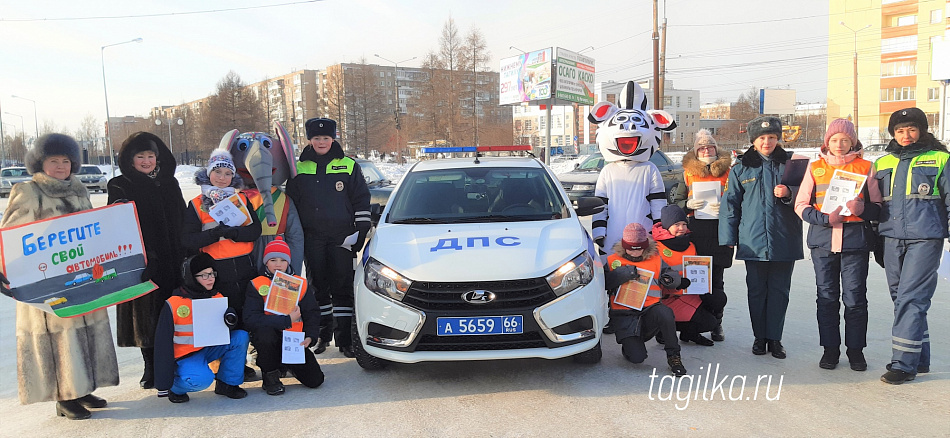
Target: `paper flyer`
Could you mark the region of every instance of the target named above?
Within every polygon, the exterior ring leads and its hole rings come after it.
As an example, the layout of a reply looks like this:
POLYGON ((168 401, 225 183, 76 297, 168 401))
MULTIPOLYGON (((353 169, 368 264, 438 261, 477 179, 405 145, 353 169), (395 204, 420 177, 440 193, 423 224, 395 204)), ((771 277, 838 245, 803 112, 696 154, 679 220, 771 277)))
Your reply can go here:
POLYGON ((711 205, 720 201, 722 187, 720 181, 702 181, 698 182, 694 182, 692 188, 694 199, 706 201, 706 205, 702 208, 693 212, 696 219, 718 219, 718 214, 714 214, 710 207, 711 205))
POLYGON ((824 201, 820 212, 829 214, 835 210, 838 206, 842 206, 842 211, 839 213, 844 216, 850 216, 851 212, 847 208, 845 204, 849 201, 857 198, 863 189, 867 176, 850 172, 844 171, 840 169, 835 169, 825 193, 824 201))
POLYGON ((218 222, 222 222, 228 226, 243 226, 251 223, 251 219, 248 210, 237 193, 224 200, 213 205, 209 210, 209 215, 218 222))
POLYGON ((220 298, 214 298, 198 299, 192 300, 192 318, 194 347, 200 347, 225 345, 230 343, 230 330, 224 322, 224 315, 228 306, 228 302, 227 298, 222 297, 220 298))
POLYGON ((279 271, 276 272, 269 288, 267 298, 266 296, 264 310, 276 314, 285 315, 289 315, 297 305, 302 291, 304 279, 300 277, 294 276, 279 271))
POLYGON ((711 292, 712 256, 682 256, 684 273, 684 276, 690 280, 690 285, 684 293, 687 294, 707 294, 711 292))
POLYGON ((646 298, 655 273, 646 269, 638 268, 639 277, 621 285, 614 299, 614 303, 637 310, 642 310, 646 298))
POLYGON ((306 347, 301 345, 305 337, 305 333, 287 330, 283 330, 282 341, 282 364, 301 364, 305 363, 305 358, 304 351, 306 347))

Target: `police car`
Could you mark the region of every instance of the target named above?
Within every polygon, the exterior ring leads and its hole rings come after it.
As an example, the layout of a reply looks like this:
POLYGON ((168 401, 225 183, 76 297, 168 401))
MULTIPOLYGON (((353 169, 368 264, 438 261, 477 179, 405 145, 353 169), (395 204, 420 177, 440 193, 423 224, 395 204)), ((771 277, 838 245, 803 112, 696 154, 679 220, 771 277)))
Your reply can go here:
POLYGON ((601 359, 601 330, 608 318, 603 270, 592 241, 578 216, 594 214, 604 207, 600 198, 583 198, 575 209, 551 170, 533 158, 483 157, 424 161, 413 165, 396 187, 356 268, 353 344, 358 364, 365 369, 383 368, 389 361, 403 362, 505 359, 534 357, 552 359, 573 356, 577 362, 596 363, 601 359))

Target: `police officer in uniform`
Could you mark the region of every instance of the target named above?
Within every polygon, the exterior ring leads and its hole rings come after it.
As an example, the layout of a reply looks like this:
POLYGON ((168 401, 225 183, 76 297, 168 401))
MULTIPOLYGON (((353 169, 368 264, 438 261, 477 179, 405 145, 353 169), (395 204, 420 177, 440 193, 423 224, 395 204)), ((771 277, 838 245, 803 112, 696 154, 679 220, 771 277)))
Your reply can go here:
POLYGON ((937 271, 944 239, 948 238, 948 207, 950 203, 950 179, 946 167, 950 153, 929 133, 926 115, 918 108, 907 108, 891 114, 887 131, 894 137, 885 149, 889 153, 875 161, 873 171, 883 196, 879 230, 884 239, 884 265, 891 297, 894 303, 894 319, 892 331, 892 358, 881 380, 890 384, 900 384, 914 379, 917 374, 929 372, 930 362, 930 343, 926 316, 938 282, 937 271))
POLYGON ((305 123, 309 144, 300 155, 297 165, 298 175, 287 182, 287 194, 296 205, 305 236, 305 256, 308 281, 314 286, 321 313, 321 331, 313 353, 323 353, 330 341, 335 336, 337 346, 346 357, 354 357, 350 332, 353 313, 353 289, 354 259, 363 246, 371 224, 369 206, 370 194, 359 165, 353 159, 346 156, 336 139, 336 121, 325 118, 312 118, 305 123))

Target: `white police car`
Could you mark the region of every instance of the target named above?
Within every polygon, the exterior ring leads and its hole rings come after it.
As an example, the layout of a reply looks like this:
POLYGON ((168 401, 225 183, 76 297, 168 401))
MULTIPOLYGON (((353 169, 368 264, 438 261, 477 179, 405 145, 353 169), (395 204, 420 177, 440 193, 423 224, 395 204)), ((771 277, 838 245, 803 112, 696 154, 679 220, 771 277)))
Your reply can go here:
POLYGON ((595 363, 601 359, 601 330, 607 320, 607 306, 602 267, 591 239, 577 215, 591 215, 604 206, 600 198, 584 198, 576 211, 550 169, 533 158, 481 158, 423 161, 413 166, 394 190, 356 270, 353 343, 359 365, 367 369, 382 368, 389 361, 412 363, 423 361, 475 360, 539 357, 551 359, 573 356, 578 362, 595 363))

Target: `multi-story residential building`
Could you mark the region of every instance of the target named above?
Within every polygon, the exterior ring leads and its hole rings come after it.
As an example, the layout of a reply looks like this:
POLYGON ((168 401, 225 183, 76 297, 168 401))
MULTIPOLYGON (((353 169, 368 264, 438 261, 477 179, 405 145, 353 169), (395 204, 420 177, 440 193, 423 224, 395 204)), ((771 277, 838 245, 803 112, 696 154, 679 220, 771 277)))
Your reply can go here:
POLYGON ((856 117, 860 140, 869 143, 883 142, 891 138, 886 129, 891 112, 908 107, 919 107, 927 114, 933 133, 939 121, 941 83, 931 80, 932 49, 935 41, 950 39, 950 0, 850 0, 829 2, 829 32, 827 90, 827 116, 829 120, 841 117, 856 117), (855 76, 854 58, 857 62, 857 94, 854 87, 855 76))
MULTIPOLYGON (((661 149, 665 151, 677 151, 688 150, 692 145, 695 134, 700 128, 700 90, 675 89, 672 80, 666 80, 664 84, 663 110, 669 113, 676 122, 677 126, 674 130, 663 133, 661 149)), ((594 89, 601 101, 616 102, 618 96, 626 82, 618 82, 610 81, 597 84, 594 89)), ((652 80, 638 82, 650 101, 652 106, 652 80)))

